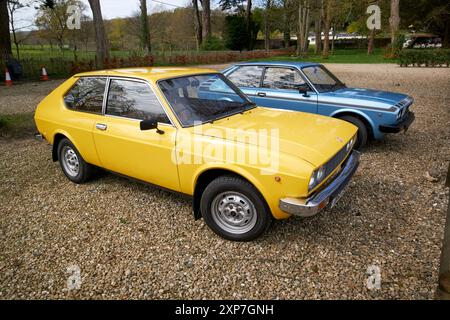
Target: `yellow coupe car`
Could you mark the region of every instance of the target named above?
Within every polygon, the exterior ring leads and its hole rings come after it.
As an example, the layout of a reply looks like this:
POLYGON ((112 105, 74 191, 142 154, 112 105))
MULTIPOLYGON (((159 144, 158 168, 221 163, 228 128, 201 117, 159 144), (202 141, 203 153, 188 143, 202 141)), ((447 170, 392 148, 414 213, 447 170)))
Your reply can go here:
POLYGON ((284 219, 293 215, 312 216, 328 205, 334 206, 359 165, 359 154, 353 150, 357 128, 350 123, 333 118, 298 112, 257 107, 234 85, 222 75, 213 70, 189 68, 159 68, 155 67, 96 71, 75 75, 63 83, 43 100, 36 109, 35 120, 39 133, 35 134, 52 144, 53 161, 58 161, 66 177, 76 183, 83 183, 89 179, 95 166, 193 197, 193 211, 196 219, 203 217, 207 225, 220 236, 230 240, 247 241, 257 238, 268 228, 272 219, 284 219))

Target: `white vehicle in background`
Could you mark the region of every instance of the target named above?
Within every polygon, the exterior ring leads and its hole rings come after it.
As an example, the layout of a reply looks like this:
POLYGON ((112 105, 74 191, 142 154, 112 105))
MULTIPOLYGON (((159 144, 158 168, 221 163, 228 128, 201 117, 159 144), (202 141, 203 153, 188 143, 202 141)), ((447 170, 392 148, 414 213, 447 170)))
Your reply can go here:
POLYGON ((404 50, 405 49, 409 49, 416 48, 414 49, 425 48, 441 48, 442 46, 442 41, 440 37, 433 34, 425 34, 421 33, 423 34, 414 34, 408 35, 405 37, 405 41, 403 45, 404 50))

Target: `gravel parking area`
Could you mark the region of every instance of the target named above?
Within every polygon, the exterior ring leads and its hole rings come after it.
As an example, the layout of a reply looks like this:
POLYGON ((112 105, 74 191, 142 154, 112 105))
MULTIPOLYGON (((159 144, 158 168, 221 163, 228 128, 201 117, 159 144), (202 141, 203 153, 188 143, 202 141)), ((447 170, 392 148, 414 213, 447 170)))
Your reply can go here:
MULTIPOLYGON (((51 162, 51 146, 29 138, 17 140, 0 140, 0 299, 82 298, 141 299, 359 299, 433 299, 436 286, 448 195, 444 182, 450 156, 450 68, 400 68, 394 65, 331 64, 327 66, 349 86, 367 87, 403 92, 411 95, 417 100, 412 108, 417 120, 406 134, 391 135, 382 141, 372 142, 362 155, 360 168, 337 207, 308 219, 294 218, 275 223, 261 239, 248 243, 235 243, 223 240, 211 232, 202 220, 194 221, 189 199, 105 173, 85 185, 75 185, 65 178, 57 163, 51 162), (381 289, 372 291, 367 288, 368 268, 373 265, 381 270, 381 289), (79 289, 68 290, 67 284, 73 274, 71 266, 78 266, 82 282, 79 289)), ((51 81, 44 83, 22 84, 10 88, 0 87, 0 114, 32 111, 38 101, 61 81, 51 81)))

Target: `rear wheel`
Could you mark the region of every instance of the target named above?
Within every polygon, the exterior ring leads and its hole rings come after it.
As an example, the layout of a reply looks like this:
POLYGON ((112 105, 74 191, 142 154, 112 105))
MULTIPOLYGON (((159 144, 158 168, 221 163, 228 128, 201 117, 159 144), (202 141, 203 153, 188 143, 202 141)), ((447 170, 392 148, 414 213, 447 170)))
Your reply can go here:
POLYGON ((357 127, 358 128, 357 137, 354 148, 358 150, 359 150, 365 146, 367 142, 368 138, 368 129, 364 123, 364 122, 359 119, 359 118, 352 116, 343 116, 339 118, 350 123, 351 123, 357 127))
POLYGON ((63 138, 58 145, 58 159, 62 170, 68 179, 75 183, 84 183, 90 178, 92 170, 92 166, 85 162, 78 151, 68 138, 63 138))
POLYGON ((236 241, 250 241, 255 239, 265 232, 270 225, 272 218, 271 214, 264 199, 255 187, 243 179, 233 176, 228 175, 219 177, 212 181, 206 188, 201 197, 201 212, 206 224, 217 234, 226 239, 236 241))

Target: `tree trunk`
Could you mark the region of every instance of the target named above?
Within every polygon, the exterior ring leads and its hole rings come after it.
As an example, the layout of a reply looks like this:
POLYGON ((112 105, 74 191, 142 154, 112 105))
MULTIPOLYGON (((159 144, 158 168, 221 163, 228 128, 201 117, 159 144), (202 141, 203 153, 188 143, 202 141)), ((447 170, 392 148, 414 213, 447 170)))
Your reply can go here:
POLYGON ((310 12, 309 3, 307 3, 305 2, 306 7, 304 8, 306 16, 305 18, 304 29, 304 44, 302 48, 303 51, 306 55, 308 52, 309 42, 308 38, 309 36, 310 18, 310 12))
POLYGON ((304 46, 303 35, 304 37, 303 22, 303 10, 302 1, 299 1, 298 8, 298 17, 297 36, 297 42, 296 55, 299 56, 301 55, 303 44, 304 46))
POLYGON ((212 35, 211 32, 211 15, 210 4, 210 0, 202 0, 202 4, 203 10, 202 12, 203 16, 203 39, 206 40, 212 35))
POLYGON ((252 0, 247 0, 246 17, 246 23, 248 39, 247 49, 250 50, 254 49, 253 48, 253 39, 252 20, 252 0))
POLYGON ((329 34, 331 26, 331 10, 332 0, 327 0, 326 5, 326 7, 324 13, 324 31, 323 52, 323 58, 327 59, 329 55, 330 43, 329 34))
POLYGON ((331 53, 333 56, 334 52, 335 42, 335 35, 336 37, 335 27, 337 26, 333 25, 332 30, 332 34, 331 49, 331 53))
POLYGON ((266 5, 264 17, 264 30, 265 50, 268 51, 269 51, 270 47, 270 34, 269 15, 269 11, 271 7, 271 0, 266 0, 266 5))
POLYGON ((372 29, 370 35, 368 43, 368 48, 367 55, 372 55, 374 50, 374 46, 375 32, 376 32, 375 29, 372 29))
POLYGON ((10 33, 9 24, 9 18, 7 4, 7 0, 0 0, 0 63, 4 63, 12 57, 12 53, 10 33))
POLYGON ((195 27, 196 37, 197 45, 197 49, 198 51, 202 43, 202 25, 201 18, 198 5, 198 0, 192 0, 193 4, 195 19, 194 25, 195 27))
POLYGON ((391 0, 391 15, 389 20, 391 31, 391 49, 393 54, 395 50, 396 40, 398 33, 399 28, 400 20, 399 8, 400 0, 391 0))
POLYGON ((147 56, 151 53, 151 45, 149 27, 148 19, 147 6, 146 0, 140 0, 140 12, 141 10, 140 18, 140 22, 141 42, 141 46, 144 50, 147 56))
POLYGON ((322 28, 321 23, 321 19, 322 19, 320 10, 318 10, 318 12, 316 15, 314 23, 315 35, 316 42, 315 47, 315 54, 319 54, 322 48, 321 30, 322 28))
POLYGON ((287 6, 287 0, 285 0, 283 3, 283 36, 284 46, 286 49, 289 48, 290 44, 290 31, 289 16, 289 12, 287 6))
POLYGON ((107 38, 103 22, 100 4, 99 0, 88 0, 93 14, 93 18, 96 38, 96 62, 97 68, 103 68, 105 60, 109 58, 109 47, 107 38))
POLYGON ((443 48, 450 48, 450 20, 448 16, 447 15, 446 25, 444 34, 443 43, 442 44, 443 48))

